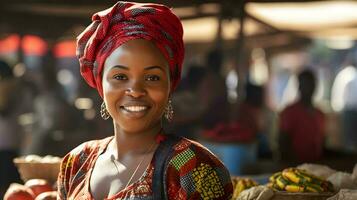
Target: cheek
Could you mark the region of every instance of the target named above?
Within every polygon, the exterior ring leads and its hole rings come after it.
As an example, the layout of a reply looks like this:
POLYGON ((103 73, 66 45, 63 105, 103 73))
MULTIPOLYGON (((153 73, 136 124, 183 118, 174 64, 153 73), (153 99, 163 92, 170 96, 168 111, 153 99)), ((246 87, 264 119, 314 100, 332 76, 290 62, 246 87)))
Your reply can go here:
POLYGON ((111 109, 109 108, 112 106, 113 106, 121 94, 120 89, 121 88, 115 87, 107 82, 105 83, 103 83, 103 93, 104 101, 106 102, 107 108, 111 109))
POLYGON ((109 100, 112 93, 113 93, 113 89, 112 88, 107 82, 103 81, 102 85, 103 89, 102 87, 103 91, 103 96, 104 100, 103 98, 104 101, 108 101, 108 98, 109 100))
POLYGON ((164 106, 165 108, 169 97, 169 93, 168 90, 162 90, 160 91, 152 91, 151 93, 151 97, 153 101, 157 104, 160 110, 164 108, 164 106))
POLYGON ((115 102, 116 98, 115 97, 116 95, 109 91, 107 91, 103 93, 104 99, 103 99, 106 105, 107 111, 111 114, 109 115, 113 116, 113 112, 115 109, 115 102))
POLYGON ((102 85, 103 93, 107 92, 108 91, 112 90, 112 87, 108 80, 103 77, 102 81, 102 85))

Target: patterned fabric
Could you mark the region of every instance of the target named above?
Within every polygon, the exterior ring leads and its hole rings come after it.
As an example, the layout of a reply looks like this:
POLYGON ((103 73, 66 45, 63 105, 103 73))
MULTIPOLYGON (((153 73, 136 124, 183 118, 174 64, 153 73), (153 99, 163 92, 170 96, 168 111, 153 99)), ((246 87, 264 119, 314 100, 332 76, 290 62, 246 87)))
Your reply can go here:
MULTIPOLYGON (((167 192, 170 200, 197 199, 231 199, 233 189, 229 173, 222 163, 210 152, 200 144, 190 140, 183 138, 174 146, 174 154, 170 160, 167 172, 167 192)), ((110 141, 114 137, 87 142, 81 145, 66 155, 61 165, 61 169, 58 180, 58 189, 59 195, 58 199, 62 200, 67 199, 75 199, 92 200, 93 198, 89 190, 89 182, 91 170, 94 166, 99 155, 103 152, 110 141)), ((151 163, 140 179, 122 190, 118 193, 108 199, 112 200, 117 199, 152 199, 152 181, 154 169, 154 158, 151 163)))
POLYGON ((178 17, 167 7, 163 5, 157 4, 122 2, 118 2, 110 8, 97 13, 92 16, 92 22, 77 38, 77 54, 80 64, 80 70, 83 77, 90 86, 97 89, 100 95, 103 97, 102 84, 102 72, 104 63, 106 59, 114 50, 127 41, 139 38, 152 41, 158 48, 165 57, 168 62, 170 67, 171 89, 175 90, 181 75, 181 69, 184 56, 183 33, 182 25, 178 17))

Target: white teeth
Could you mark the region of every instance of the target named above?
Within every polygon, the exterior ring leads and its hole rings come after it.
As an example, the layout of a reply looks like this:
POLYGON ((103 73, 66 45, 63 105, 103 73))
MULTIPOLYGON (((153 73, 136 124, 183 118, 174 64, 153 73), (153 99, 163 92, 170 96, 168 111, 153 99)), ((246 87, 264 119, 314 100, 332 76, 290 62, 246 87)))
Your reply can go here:
POLYGON ((144 110, 148 108, 145 106, 127 106, 125 107, 124 108, 124 109, 129 111, 132 112, 139 112, 144 110))

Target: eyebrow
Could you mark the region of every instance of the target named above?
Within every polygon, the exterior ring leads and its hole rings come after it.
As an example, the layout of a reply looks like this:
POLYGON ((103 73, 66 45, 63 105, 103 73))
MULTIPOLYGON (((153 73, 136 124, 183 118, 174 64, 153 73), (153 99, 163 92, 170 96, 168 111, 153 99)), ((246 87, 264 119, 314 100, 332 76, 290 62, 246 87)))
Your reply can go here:
POLYGON ((120 65, 116 65, 111 68, 117 68, 125 70, 129 70, 129 68, 125 66, 120 65))
POLYGON ((165 72, 163 68, 159 66, 148 66, 150 67, 146 67, 144 70, 158 69, 164 72, 165 72))
MULTIPOLYGON (((165 72, 163 68, 159 66, 148 66, 150 67, 145 67, 144 70, 147 70, 158 69, 164 72, 165 72)), ((124 66, 120 65, 116 65, 111 68, 117 68, 125 70, 129 70, 129 67, 124 66)))

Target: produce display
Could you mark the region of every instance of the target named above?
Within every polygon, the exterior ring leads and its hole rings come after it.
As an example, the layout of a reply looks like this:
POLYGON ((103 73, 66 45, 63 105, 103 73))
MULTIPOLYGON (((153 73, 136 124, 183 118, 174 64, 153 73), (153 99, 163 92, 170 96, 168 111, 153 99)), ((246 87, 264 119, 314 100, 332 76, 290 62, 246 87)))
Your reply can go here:
POLYGON ((43 157, 36 155, 28 155, 20 157, 14 159, 14 162, 17 167, 22 179, 25 183, 24 185, 16 183, 11 184, 7 190, 3 198, 5 200, 56 200, 57 193, 56 190, 56 184, 55 184, 59 171, 60 165, 62 158, 49 155, 43 157))
POLYGON ((34 200, 35 197, 31 189, 23 185, 15 183, 14 183, 10 185, 10 186, 6 192, 3 199, 6 200, 34 200))
POLYGON ((56 200, 57 198, 57 192, 55 191, 48 191, 50 192, 45 192, 40 194, 40 195, 37 196, 35 200, 56 200))
POLYGON ((43 156, 33 155, 26 155, 26 156, 15 158, 16 161, 19 161, 31 163, 56 163, 61 161, 61 158, 56 156, 48 155, 41 157, 43 156))
POLYGON ((275 190, 280 191, 295 192, 293 193, 300 192, 311 192, 315 193, 330 192, 334 192, 333 185, 328 181, 316 176, 312 175, 308 173, 304 170, 295 168, 286 168, 282 172, 278 172, 271 176, 269 180, 268 186, 275 190))
POLYGON ((242 191, 258 185, 258 183, 257 183, 251 179, 247 178, 233 178, 232 181, 234 190, 233 195, 233 199, 237 198, 242 191))
POLYGON ((273 200, 277 199, 281 200, 282 199, 325 199, 332 196, 335 192, 334 190, 334 186, 331 182, 324 178, 314 175, 310 173, 306 170, 297 168, 288 168, 276 173, 269 177, 269 182, 264 185, 260 185, 251 178, 247 178, 233 177, 232 180, 234 190, 232 200, 252 200, 258 198, 264 198, 273 200))
POLYGON ((47 192, 55 190, 54 189, 47 180, 43 179, 31 179, 27 181, 26 180, 25 186, 31 189, 35 197, 36 197, 42 193, 47 192))
POLYGON ((11 184, 7 191, 6 192, 3 199, 6 200, 56 200, 57 193, 55 190, 46 180, 42 179, 31 179, 26 182, 25 185, 23 185, 15 183, 11 184))
POLYGON ((23 181, 26 181, 32 179, 44 179, 51 183, 54 183, 57 179, 58 174, 60 169, 60 164, 62 159, 59 157, 48 155, 43 157, 36 155, 29 155, 20 157, 14 159, 14 163, 18 169, 19 172, 23 181))

